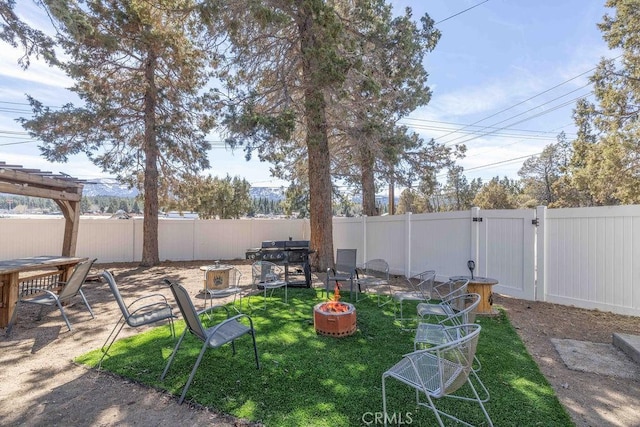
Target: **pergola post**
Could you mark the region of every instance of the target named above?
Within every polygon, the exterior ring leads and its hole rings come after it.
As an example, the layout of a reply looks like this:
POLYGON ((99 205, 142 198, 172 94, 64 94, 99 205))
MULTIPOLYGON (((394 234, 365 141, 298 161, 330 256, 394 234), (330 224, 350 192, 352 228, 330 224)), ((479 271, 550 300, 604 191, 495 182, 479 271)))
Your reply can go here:
POLYGON ((62 249, 62 256, 75 256, 80 213, 80 202, 72 202, 56 200, 56 202, 60 208, 65 218, 65 225, 62 249))

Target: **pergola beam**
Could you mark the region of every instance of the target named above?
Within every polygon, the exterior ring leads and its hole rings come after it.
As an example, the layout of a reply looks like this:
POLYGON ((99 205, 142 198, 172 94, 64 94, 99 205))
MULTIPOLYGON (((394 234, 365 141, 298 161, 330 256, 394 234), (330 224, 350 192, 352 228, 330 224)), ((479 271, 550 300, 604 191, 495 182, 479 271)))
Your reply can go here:
POLYGON ((79 223, 80 209, 84 181, 63 174, 55 175, 50 172, 33 169, 27 169, 17 165, 8 165, 0 160, 0 193, 4 193, 52 199, 60 207, 65 219, 65 227, 62 251, 62 256, 74 256, 75 254, 79 223))

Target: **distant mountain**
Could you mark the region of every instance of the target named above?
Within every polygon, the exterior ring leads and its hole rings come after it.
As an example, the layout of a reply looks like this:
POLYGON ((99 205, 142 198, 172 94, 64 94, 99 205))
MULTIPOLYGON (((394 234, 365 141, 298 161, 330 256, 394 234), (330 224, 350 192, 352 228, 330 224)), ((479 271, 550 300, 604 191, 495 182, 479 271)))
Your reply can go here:
POLYGON ((250 187, 250 197, 254 199, 258 199, 263 198, 265 199, 279 201, 285 198, 284 194, 284 190, 280 187, 250 187))
MULTIPOLYGON (((86 183, 83 190, 83 195, 88 197, 101 196, 106 196, 124 198, 135 198, 138 194, 137 189, 129 189, 126 185, 120 184, 115 179, 105 179, 101 178, 92 180, 86 183)), ((280 201, 285 199, 283 187, 250 187, 250 197, 254 199, 264 198, 269 200, 280 201)), ((376 195, 376 202, 385 205, 388 203, 388 195, 376 195)), ((361 203, 361 195, 357 194, 352 197, 353 202, 358 204, 361 203)), ((396 196, 396 203, 400 198, 396 196)))
MULTIPOLYGON (((125 185, 119 183, 114 179, 102 178, 86 181, 83 191, 83 195, 88 197, 103 196, 125 198, 135 198, 138 194, 138 189, 130 189, 125 185)), ((283 189, 279 187, 251 187, 250 192, 250 197, 255 198, 265 198, 269 200, 274 200, 278 201, 284 199, 283 189)))
POLYGON ((91 197, 100 196, 105 196, 125 198, 135 198, 139 193, 137 189, 130 189, 125 185, 118 183, 115 179, 105 178, 100 178, 91 180, 85 183, 83 191, 83 196, 91 197))

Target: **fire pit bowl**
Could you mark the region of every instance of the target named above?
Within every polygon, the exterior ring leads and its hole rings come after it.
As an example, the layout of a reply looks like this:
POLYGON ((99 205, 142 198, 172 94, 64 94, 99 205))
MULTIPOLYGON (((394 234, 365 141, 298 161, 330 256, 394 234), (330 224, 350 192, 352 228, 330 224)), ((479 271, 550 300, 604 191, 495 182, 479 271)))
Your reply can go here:
POLYGON ((356 310, 353 304, 335 301, 330 301, 317 304, 314 307, 314 326, 317 333, 325 336, 342 337, 349 336, 355 333, 356 329, 356 310))

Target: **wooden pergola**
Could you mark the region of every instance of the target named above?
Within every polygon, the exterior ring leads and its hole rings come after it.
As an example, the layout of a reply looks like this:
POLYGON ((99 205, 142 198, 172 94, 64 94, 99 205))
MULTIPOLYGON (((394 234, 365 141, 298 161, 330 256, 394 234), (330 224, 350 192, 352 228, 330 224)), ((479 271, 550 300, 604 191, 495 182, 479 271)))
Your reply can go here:
POLYGON ((56 174, 35 169, 27 169, 17 165, 9 165, 4 162, 0 161, 0 193, 5 193, 19 195, 52 199, 60 207, 65 219, 65 226, 62 250, 61 256, 75 256, 80 213, 80 202, 85 181, 63 174, 56 174))

